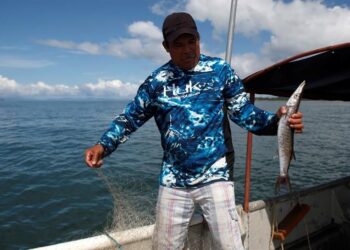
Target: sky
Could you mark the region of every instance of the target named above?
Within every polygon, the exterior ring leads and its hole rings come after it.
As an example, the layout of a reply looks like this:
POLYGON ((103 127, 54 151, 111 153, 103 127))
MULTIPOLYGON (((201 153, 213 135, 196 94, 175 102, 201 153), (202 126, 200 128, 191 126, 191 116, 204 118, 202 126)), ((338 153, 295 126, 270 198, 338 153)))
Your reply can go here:
MULTIPOLYGON (((173 12, 186 11, 194 17, 201 35, 201 52, 208 55, 225 58, 229 13, 231 0, 130 0, 126 1, 116 0, 0 0, 0 99, 17 97, 24 98, 94 98, 131 99, 135 94, 139 86, 153 70, 171 59, 162 46, 162 35, 161 28, 164 17, 173 12)), ((242 78, 286 58, 306 51, 340 43, 350 42, 350 0, 344 0, 279 0, 238 0, 231 65, 242 78)))

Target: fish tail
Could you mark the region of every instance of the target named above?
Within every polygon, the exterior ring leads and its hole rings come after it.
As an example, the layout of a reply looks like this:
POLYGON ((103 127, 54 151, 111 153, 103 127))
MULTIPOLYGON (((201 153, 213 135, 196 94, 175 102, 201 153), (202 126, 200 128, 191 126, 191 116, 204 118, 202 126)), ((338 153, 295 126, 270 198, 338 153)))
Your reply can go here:
POLYGON ((281 186, 285 187, 288 191, 289 193, 291 190, 291 185, 290 180, 288 175, 286 176, 278 176, 276 180, 275 187, 275 194, 278 194, 280 192, 281 188, 281 186))

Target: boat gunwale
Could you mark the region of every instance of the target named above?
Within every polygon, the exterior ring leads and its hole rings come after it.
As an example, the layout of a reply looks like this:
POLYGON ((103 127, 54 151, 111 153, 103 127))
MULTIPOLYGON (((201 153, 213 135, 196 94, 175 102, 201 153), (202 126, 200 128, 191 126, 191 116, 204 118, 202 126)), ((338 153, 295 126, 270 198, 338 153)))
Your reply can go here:
POLYGON ((301 190, 290 192, 290 193, 265 199, 253 201, 249 203, 249 212, 253 212, 267 207, 273 204, 284 202, 290 200, 291 197, 298 197, 298 198, 307 196, 308 195, 316 193, 319 193, 325 190, 334 188, 338 186, 342 186, 344 185, 350 188, 350 176, 346 176, 329 182, 314 186, 309 187, 301 190))

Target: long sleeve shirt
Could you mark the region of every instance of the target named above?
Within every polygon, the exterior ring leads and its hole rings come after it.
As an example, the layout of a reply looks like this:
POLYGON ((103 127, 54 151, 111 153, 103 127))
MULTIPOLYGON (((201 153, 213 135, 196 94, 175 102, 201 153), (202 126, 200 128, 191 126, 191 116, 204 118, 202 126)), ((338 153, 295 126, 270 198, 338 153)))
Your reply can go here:
POLYGON ((98 143, 104 147, 105 156, 113 152, 120 143, 124 143, 132 133, 153 116, 161 135, 161 144, 164 152, 160 176, 160 185, 176 188, 185 188, 196 187, 216 181, 229 179, 229 168, 226 157, 227 153, 233 152, 231 137, 227 116, 236 124, 256 134, 275 134, 277 127, 277 116, 273 113, 264 111, 256 107, 250 102, 241 80, 230 66, 222 59, 201 55, 198 64, 191 70, 185 72, 170 61, 153 72, 139 88, 134 100, 128 104, 123 112, 114 119, 110 127, 103 135, 98 143))

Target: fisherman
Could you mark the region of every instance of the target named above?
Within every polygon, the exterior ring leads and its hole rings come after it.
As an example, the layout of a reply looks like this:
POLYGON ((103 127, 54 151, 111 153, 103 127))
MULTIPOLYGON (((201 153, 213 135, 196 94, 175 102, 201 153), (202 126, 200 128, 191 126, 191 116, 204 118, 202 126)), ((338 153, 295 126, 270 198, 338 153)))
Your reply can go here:
MULTIPOLYGON (((154 71, 140 86, 134 100, 128 104, 123 112, 114 119, 110 127, 102 136, 96 145, 86 150, 85 159, 88 166, 94 168, 100 168, 104 158, 110 154, 136 130, 153 116, 161 135, 161 144, 164 152, 159 180, 160 182, 156 212, 156 223, 153 240, 153 249, 183 249, 186 240, 189 223, 196 203, 200 206, 211 233, 215 249, 243 249, 235 205, 233 181, 233 168, 234 152, 228 118, 241 127, 259 135, 276 135, 279 117, 287 111, 282 106, 276 114, 259 109, 250 103, 241 81, 229 64, 221 59, 200 54, 200 36, 195 22, 189 13, 171 13, 165 18, 162 29, 164 41, 163 46, 170 55, 171 60, 154 71)), ((291 127, 297 132, 303 132, 302 113, 298 112, 291 117, 289 121, 291 127)))

